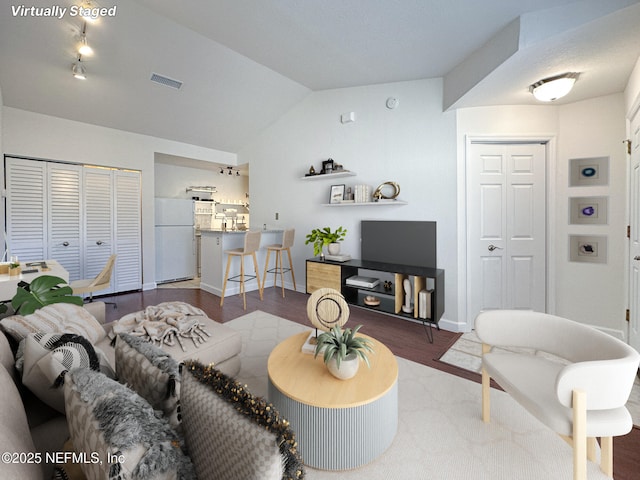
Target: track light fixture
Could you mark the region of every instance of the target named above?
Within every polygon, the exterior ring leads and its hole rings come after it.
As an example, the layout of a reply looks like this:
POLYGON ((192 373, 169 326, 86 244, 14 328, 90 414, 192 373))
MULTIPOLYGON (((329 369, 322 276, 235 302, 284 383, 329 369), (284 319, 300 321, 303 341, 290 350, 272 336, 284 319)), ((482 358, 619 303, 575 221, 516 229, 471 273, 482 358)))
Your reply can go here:
POLYGON ((86 34, 86 28, 87 24, 86 20, 83 24, 81 34, 80 44, 78 49, 78 53, 82 55, 89 56, 93 54, 93 49, 88 45, 86 34))
POLYGON ((534 84, 530 85, 529 90, 537 100, 545 102, 553 101, 563 97, 569 93, 572 89, 574 84, 580 73, 570 72, 563 74, 540 80, 534 84))
POLYGON ((73 76, 77 79, 85 80, 86 78, 86 70, 81 61, 81 57, 79 54, 77 61, 73 64, 72 68, 73 76))
MULTIPOLYGON (((233 166, 226 166, 226 170, 221 165, 219 174, 224 175, 226 171, 226 173, 229 176, 233 176, 234 168, 233 166)), ((241 176, 239 170, 236 169, 235 172, 235 176, 241 176)))

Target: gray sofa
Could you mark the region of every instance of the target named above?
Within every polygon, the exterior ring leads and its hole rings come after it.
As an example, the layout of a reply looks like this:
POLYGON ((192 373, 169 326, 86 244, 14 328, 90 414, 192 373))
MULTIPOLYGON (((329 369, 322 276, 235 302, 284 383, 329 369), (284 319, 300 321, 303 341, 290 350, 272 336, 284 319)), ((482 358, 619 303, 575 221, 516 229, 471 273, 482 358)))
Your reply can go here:
MULTIPOLYGON (((2 405, 0 412, 0 452, 3 456, 0 462, 0 479, 35 479, 50 478, 55 466, 47 460, 46 452, 62 452, 69 433, 65 416, 42 402, 22 385, 15 364, 14 352, 7 337, 3 331, 0 335, 0 401, 2 405)), ((220 370, 232 376, 239 371, 240 363, 241 335, 234 330, 204 317, 203 322, 212 337, 203 345, 197 348, 193 346, 185 351, 171 351, 172 356, 179 361, 193 358, 205 363, 215 363, 220 370)), ((105 305, 101 302, 93 302, 84 306, 103 325, 106 331, 110 331, 112 324, 105 324, 105 305)), ((104 352, 112 365, 114 365, 114 350, 106 336, 97 346, 104 352)))

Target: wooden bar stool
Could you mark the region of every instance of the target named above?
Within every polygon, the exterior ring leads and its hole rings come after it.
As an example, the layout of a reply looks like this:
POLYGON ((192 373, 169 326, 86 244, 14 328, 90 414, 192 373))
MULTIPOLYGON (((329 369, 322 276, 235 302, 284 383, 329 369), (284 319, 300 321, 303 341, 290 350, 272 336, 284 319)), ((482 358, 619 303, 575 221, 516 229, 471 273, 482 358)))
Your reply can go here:
POLYGON ((295 232, 294 228, 284 230, 281 244, 275 244, 266 246, 267 254, 263 276, 263 281, 262 288, 264 291, 264 286, 266 281, 267 273, 274 273, 274 287, 277 283, 277 274, 280 274, 283 299, 285 297, 284 288, 284 273, 290 271, 293 281, 294 291, 296 288, 295 277, 292 262, 291 252, 290 249, 294 242, 295 232), (269 263, 270 254, 273 250, 276 254, 276 263, 274 268, 267 270, 269 263), (282 254, 285 250, 287 251, 289 263, 289 267, 287 268, 283 267, 282 254))
POLYGON ((223 306, 227 282, 228 281, 240 282, 240 293, 242 293, 244 309, 246 309, 245 282, 253 279, 257 280, 258 287, 261 301, 263 298, 263 291, 259 276, 256 252, 260 248, 261 231, 250 231, 245 234, 244 243, 244 247, 224 251, 227 255, 227 262, 220 305, 223 306), (240 274, 229 278, 229 273, 232 257, 239 256, 241 261, 240 268, 240 274), (251 255, 253 260, 255 275, 245 275, 244 266, 245 256, 251 255))

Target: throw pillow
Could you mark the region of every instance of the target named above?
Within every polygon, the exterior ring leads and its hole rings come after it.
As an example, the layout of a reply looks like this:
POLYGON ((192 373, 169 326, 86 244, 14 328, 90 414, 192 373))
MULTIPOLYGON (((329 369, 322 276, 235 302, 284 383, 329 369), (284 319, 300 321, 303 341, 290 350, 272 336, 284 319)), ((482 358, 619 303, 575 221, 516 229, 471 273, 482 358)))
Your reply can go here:
POLYGON ((179 402, 180 388, 179 363, 165 351, 139 337, 124 333, 120 333, 116 338, 115 355, 116 372, 118 380, 131 388, 146 400, 154 409, 161 410, 174 428, 179 428, 180 422, 179 402))
POLYGON ((212 366, 205 366, 195 361, 188 361, 183 366, 181 392, 182 426, 186 443, 199 478, 226 480, 304 479, 304 468, 297 450, 295 435, 286 420, 280 416, 274 407, 263 399, 254 396, 244 387, 212 366))
POLYGON ((74 369, 67 374, 64 387, 67 418, 72 444, 77 452, 90 452, 91 457, 100 460, 84 462, 80 465, 88 479, 168 479, 189 480, 197 478, 191 461, 183 451, 184 441, 170 426, 166 420, 157 417, 153 408, 138 394, 101 373, 88 369, 74 369))
POLYGON ((5 332, 9 333, 18 343, 29 334, 41 332, 50 333, 75 333, 88 339, 93 345, 105 337, 106 333, 101 324, 87 310, 80 306, 66 303, 57 303, 42 307, 32 314, 24 316, 20 315, 13 315, 0 320, 0 324, 5 332))
POLYGON ((62 387, 66 373, 72 369, 82 367, 102 371, 111 377, 115 375, 104 354, 98 349, 92 346, 90 342, 80 335, 64 333, 35 333, 27 336, 20 344, 16 357, 16 367, 22 376, 22 383, 41 400, 53 408, 64 414, 64 392, 62 387))

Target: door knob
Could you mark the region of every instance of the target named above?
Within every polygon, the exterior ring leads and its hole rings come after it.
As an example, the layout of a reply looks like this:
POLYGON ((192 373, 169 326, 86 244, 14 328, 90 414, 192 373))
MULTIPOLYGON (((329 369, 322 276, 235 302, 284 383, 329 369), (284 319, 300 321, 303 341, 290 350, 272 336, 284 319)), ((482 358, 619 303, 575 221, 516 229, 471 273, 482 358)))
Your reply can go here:
POLYGON ((62 245, 66 247, 69 246, 69 242, 67 241, 63 242, 62 245))
POLYGON ((635 256, 634 259, 634 260, 639 261, 640 261, 640 254, 639 256, 635 256))
POLYGON ((102 245, 103 243, 103 241, 99 240, 97 241, 96 242, 97 245, 102 245))
POLYGON ((502 247, 499 247, 492 244, 491 243, 488 247, 488 250, 492 252, 493 251, 497 249, 502 249, 502 247))

